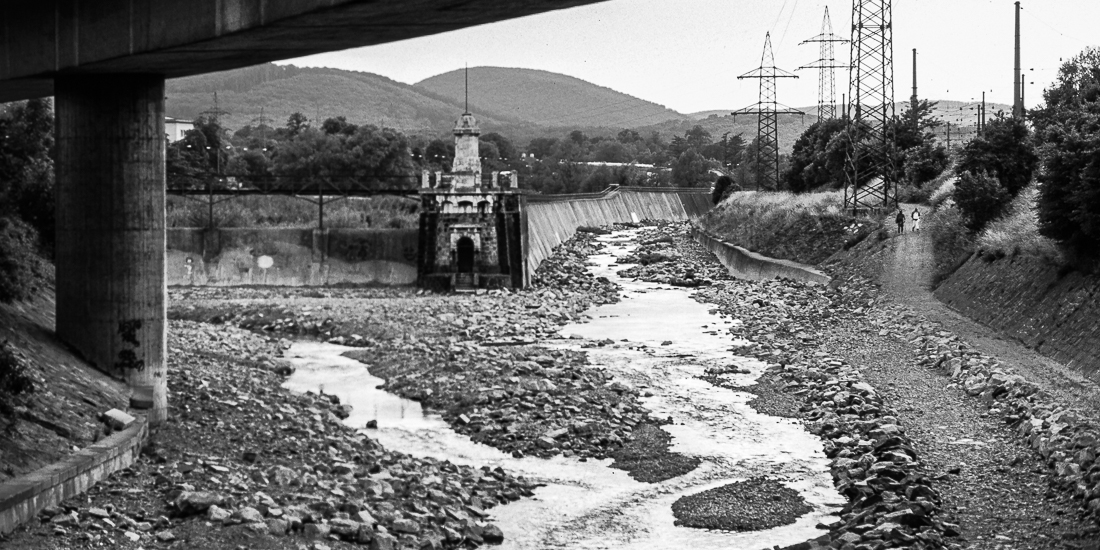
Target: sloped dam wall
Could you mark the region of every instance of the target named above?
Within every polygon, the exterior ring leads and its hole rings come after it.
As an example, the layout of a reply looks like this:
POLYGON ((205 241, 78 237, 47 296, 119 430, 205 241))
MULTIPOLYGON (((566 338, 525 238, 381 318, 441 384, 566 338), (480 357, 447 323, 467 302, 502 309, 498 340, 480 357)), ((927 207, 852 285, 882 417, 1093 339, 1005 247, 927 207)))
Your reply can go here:
POLYGON ((527 198, 528 239, 526 256, 528 274, 533 274, 542 261, 549 257, 554 248, 574 235, 578 227, 607 225, 617 222, 629 222, 650 219, 681 221, 700 216, 712 208, 710 190, 706 188, 650 188, 613 186, 599 193, 563 195, 532 195, 527 198))

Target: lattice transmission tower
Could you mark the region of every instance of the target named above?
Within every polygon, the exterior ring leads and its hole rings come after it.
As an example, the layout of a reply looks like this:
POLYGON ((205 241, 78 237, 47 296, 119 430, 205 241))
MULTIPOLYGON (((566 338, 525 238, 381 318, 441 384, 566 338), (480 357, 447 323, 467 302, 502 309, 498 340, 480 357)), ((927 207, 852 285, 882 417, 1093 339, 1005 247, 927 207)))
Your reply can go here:
POLYGON ((826 7, 820 34, 799 44, 818 43, 820 55, 819 60, 798 69, 819 69, 818 114, 819 120, 830 120, 836 118, 835 68, 847 69, 851 66, 844 64, 838 64, 834 54, 835 44, 845 44, 851 41, 833 33, 831 20, 828 7, 826 7))
POLYGON ((853 0, 851 59, 848 102, 848 130, 851 141, 847 160, 845 190, 845 207, 854 211, 887 208, 897 205, 897 176, 893 152, 894 139, 890 132, 890 120, 895 116, 892 23, 892 0, 853 0))
POLYGON ((732 116, 743 115, 758 115, 758 131, 755 163, 756 189, 773 190, 777 188, 779 177, 778 114, 806 114, 801 111, 779 104, 776 98, 776 80, 780 78, 799 78, 795 74, 777 68, 775 64, 769 32, 766 36, 760 67, 738 77, 738 79, 760 79, 758 103, 733 112, 732 116))

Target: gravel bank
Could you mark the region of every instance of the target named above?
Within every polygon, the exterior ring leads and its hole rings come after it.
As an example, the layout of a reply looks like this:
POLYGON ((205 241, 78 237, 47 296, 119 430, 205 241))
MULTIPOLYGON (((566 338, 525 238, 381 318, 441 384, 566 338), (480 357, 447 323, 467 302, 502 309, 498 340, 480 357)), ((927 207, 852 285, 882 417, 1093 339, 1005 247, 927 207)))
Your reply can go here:
MULTIPOLYGON (((1100 535, 1094 519, 1100 508, 1100 465, 1096 465, 1096 425, 1086 413, 1065 407, 989 357, 980 354, 940 326, 881 301, 878 287, 856 269, 844 270, 831 288, 807 288, 795 283, 727 282, 676 228, 663 231, 674 238, 681 261, 676 265, 657 263, 634 269, 635 276, 674 284, 679 279, 696 279, 702 289, 695 298, 718 305, 745 322, 730 331, 755 343, 741 352, 771 362, 758 402, 769 399, 779 385, 802 401, 799 411, 812 431, 824 437, 838 487, 852 500, 830 536, 834 547, 863 549, 887 546, 995 548, 1097 548, 1100 535)), ((884 249, 876 238, 863 244, 877 265, 884 249)))
POLYGON ((531 495, 532 485, 502 471, 479 470, 430 459, 418 459, 382 448, 373 440, 341 425, 348 412, 333 396, 292 393, 280 387, 287 365, 278 357, 287 344, 238 329, 176 321, 169 330, 169 388, 172 396, 170 421, 154 435, 133 467, 120 471, 84 494, 41 513, 41 522, 27 525, 4 542, 4 548, 28 549, 79 548, 230 548, 239 547, 293 549, 316 543, 336 548, 368 545, 372 548, 391 549, 401 545, 422 548, 457 548, 502 538, 500 530, 484 521, 485 509, 531 495))
POLYGON ((716 529, 741 532, 763 530, 794 523, 797 518, 813 510, 798 493, 776 481, 763 478, 753 478, 742 482, 736 482, 678 499, 672 506, 677 525, 708 529, 716 529))

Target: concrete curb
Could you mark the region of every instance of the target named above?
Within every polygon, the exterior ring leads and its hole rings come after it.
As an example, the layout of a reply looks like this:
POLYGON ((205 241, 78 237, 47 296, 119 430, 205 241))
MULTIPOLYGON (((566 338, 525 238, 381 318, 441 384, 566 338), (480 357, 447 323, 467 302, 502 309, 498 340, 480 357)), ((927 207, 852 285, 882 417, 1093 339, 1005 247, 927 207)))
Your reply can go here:
POLYGON ((761 281, 783 278, 811 284, 827 285, 831 280, 827 275, 809 266, 791 261, 770 258, 750 251, 720 239, 696 226, 692 228, 692 234, 696 241, 715 255, 723 266, 735 277, 746 280, 761 281))
POLYGON ((43 509, 82 493, 111 474, 132 465, 148 433, 147 422, 145 416, 138 416, 133 425, 65 458, 60 461, 0 485, 0 534, 7 534, 34 517, 43 509))

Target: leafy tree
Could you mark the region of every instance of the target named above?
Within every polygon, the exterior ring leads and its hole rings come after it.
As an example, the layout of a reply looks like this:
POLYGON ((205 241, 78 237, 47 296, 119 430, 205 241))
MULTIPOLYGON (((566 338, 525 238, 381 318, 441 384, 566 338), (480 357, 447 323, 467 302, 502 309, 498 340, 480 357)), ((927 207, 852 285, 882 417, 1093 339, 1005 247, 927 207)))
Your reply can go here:
POLYGON ((498 158, 506 161, 510 161, 519 157, 519 153, 513 143, 507 138, 496 132, 491 132, 480 136, 480 143, 490 143, 494 145, 498 153, 498 158))
POLYGON ((1045 106, 1032 112, 1043 168, 1040 177, 1038 214, 1041 233, 1063 244, 1071 254, 1080 260, 1097 258, 1100 254, 1100 48, 1089 48, 1063 64, 1053 85, 1044 92, 1045 106))
POLYGON ((450 171, 455 153, 454 144, 440 139, 435 139, 429 143, 424 153, 425 159, 430 167, 433 169, 444 171, 450 171))
POLYGON ((1011 202, 1012 198, 1007 189, 995 179, 982 172, 976 174, 972 172, 963 172, 958 179, 954 193, 954 199, 963 218, 967 228, 974 232, 978 232, 991 221, 1000 217, 1011 202))
POLYGON ((940 175, 947 167, 949 163, 949 157, 945 147, 932 141, 927 141, 922 144, 911 148, 905 151, 904 173, 907 179, 918 188, 940 175))
POLYGON ((844 164, 846 160, 846 151, 832 142, 837 136, 845 131, 846 121, 838 119, 816 121, 797 139, 792 149, 789 169, 783 172, 782 179, 785 185, 793 192, 800 193, 826 187, 838 187, 844 183, 844 164))
POLYGON ((593 160, 601 162, 625 163, 630 161, 631 157, 623 143, 616 141, 604 141, 597 148, 594 155, 593 160))
POLYGON ((621 143, 625 144, 638 142, 639 141, 643 141, 643 138, 636 131, 629 129, 622 129, 617 135, 617 140, 621 143))
POLYGON ((986 171, 998 181, 1006 190, 1010 198, 1016 196, 1031 180, 1039 159, 1034 146, 1030 139, 1030 131, 1023 120, 1004 116, 999 112, 995 119, 987 123, 983 132, 964 147, 957 169, 958 173, 970 172, 975 174, 986 171))
POLYGON ((310 121, 302 112, 295 112, 289 115, 286 125, 286 128, 291 138, 296 137, 310 127, 310 121))
POLYGON ((358 126, 347 121, 346 117, 342 116, 328 118, 324 121, 321 128, 324 133, 332 135, 335 134, 352 135, 357 130, 358 126))
POLYGON ((694 149, 688 149, 677 158, 672 169, 672 184, 681 187, 699 187, 714 181, 715 177, 710 171, 712 165, 694 149))
MULTIPOLYGON (((926 100, 918 100, 915 110, 912 104, 908 104, 900 116, 894 117, 890 124, 889 132, 894 136, 894 142, 897 151, 905 151, 925 144, 935 140, 934 130, 943 124, 933 113, 938 103, 926 100)), ((906 159, 902 158, 901 163, 906 159)))
POLYGON ((723 200, 731 193, 739 190, 739 187, 736 185, 731 177, 727 175, 722 175, 717 178, 714 189, 712 193, 712 200, 715 205, 719 204, 723 200))
POLYGON ((704 147, 701 152, 705 157, 717 160, 724 166, 728 168, 733 166, 742 161, 742 155, 746 145, 744 140, 740 134, 731 137, 729 131, 723 134, 722 139, 704 147))
POLYGON ((54 118, 51 99, 46 98, 8 104, 0 114, 0 198, 0 215, 7 213, 15 214, 30 225, 37 232, 44 250, 52 250, 55 235, 53 150, 54 146, 54 118))

